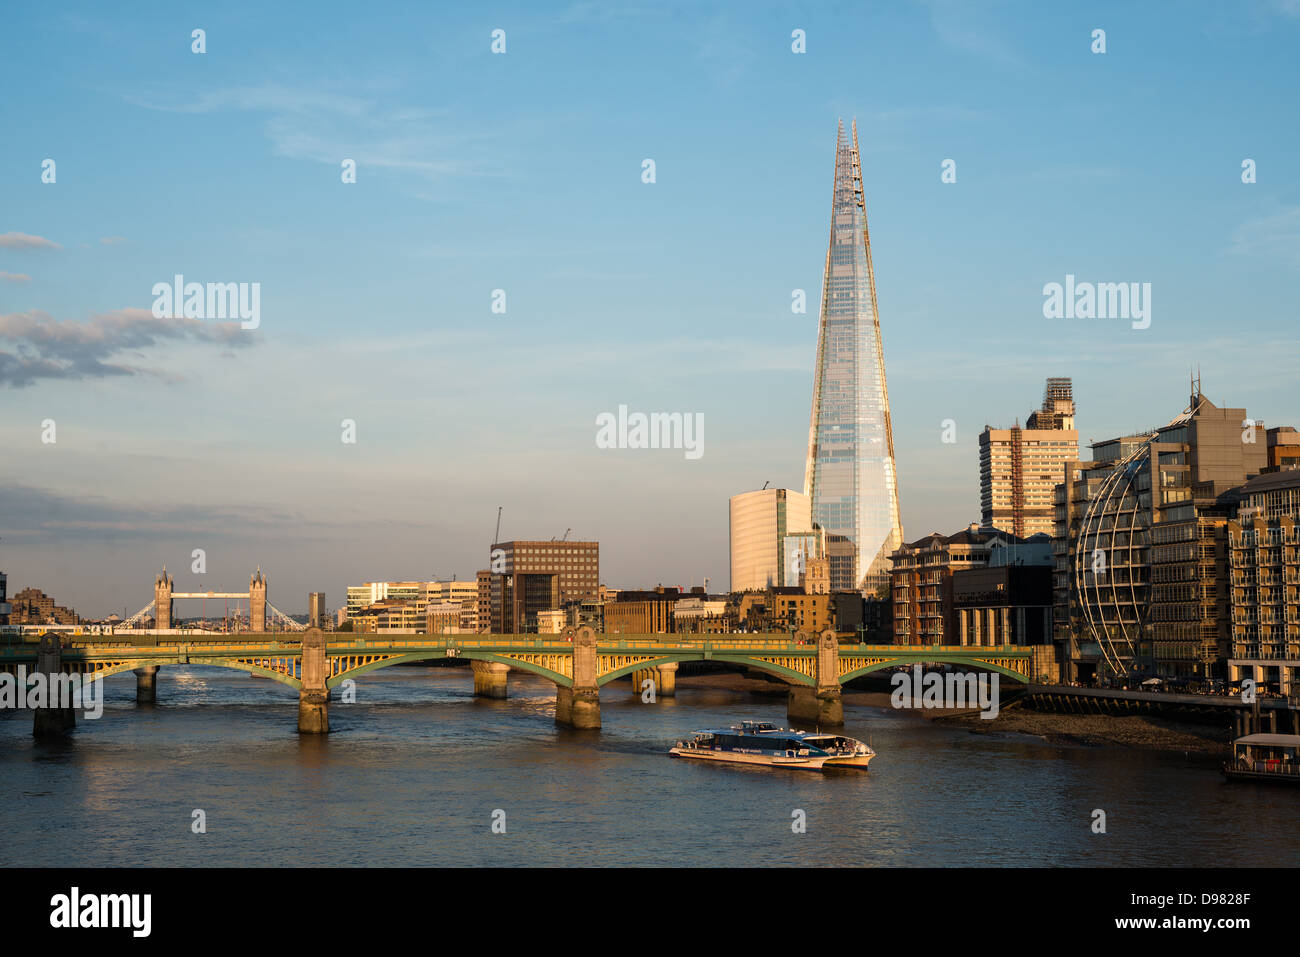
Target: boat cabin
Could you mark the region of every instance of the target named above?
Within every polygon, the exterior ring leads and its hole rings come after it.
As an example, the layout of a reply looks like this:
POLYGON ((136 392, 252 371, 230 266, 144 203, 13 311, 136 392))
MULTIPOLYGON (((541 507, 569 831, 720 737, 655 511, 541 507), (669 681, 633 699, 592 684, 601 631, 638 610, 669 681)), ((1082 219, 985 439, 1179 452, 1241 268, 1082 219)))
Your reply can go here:
POLYGON ((1233 765, 1236 769, 1261 773, 1278 773, 1300 777, 1300 735, 1265 733, 1255 733, 1236 739, 1233 743, 1233 765))

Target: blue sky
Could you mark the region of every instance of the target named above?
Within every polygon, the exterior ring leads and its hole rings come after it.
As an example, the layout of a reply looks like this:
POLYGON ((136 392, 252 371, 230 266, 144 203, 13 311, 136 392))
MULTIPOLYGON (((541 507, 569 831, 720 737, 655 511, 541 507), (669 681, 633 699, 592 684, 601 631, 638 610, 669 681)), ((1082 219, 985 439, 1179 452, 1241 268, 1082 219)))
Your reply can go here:
POLYGON ((1200 364, 1207 395, 1272 424, 1300 424, 1295 337, 1300 256, 1300 2, 1239 3, 501 4, 458 10, 422 3, 265 10, 261 4, 134 4, 111 15, 98 4, 7 11, 0 40, 4 148, 0 150, 0 351, 23 361, 0 366, 0 561, 13 589, 35 584, 87 615, 143 606, 164 561, 182 588, 239 588, 260 562, 278 608, 295 613, 318 588, 337 606, 346 584, 382 578, 467 577, 483 565, 500 504, 503 538, 595 537, 608 585, 727 584, 727 496, 765 483, 801 488, 837 120, 858 120, 907 538, 978 520, 978 431, 1028 415, 1049 375, 1072 376, 1085 441, 1165 421, 1184 407, 1189 365, 1200 364), (228 336, 208 324, 163 335, 146 322, 153 285, 181 272, 190 280, 261 283, 261 328, 228 336), (595 416, 619 408, 703 413, 706 454, 595 448, 595 416), (1152 283, 1152 324, 1043 318, 1044 283, 1078 279, 1152 283), (191 549, 207 550, 208 574, 190 575, 191 549), (808 314, 790 313, 794 288, 808 290, 808 314), (357 421, 357 444, 340 442, 342 419, 357 421), (340 162, 357 160, 357 183, 340 182, 340 162), (506 290, 507 314, 490 312, 492 289, 506 290), (940 183, 940 163, 956 160, 957 183, 940 183), (957 444, 939 441, 945 418, 957 421, 957 444), (207 53, 191 53, 192 29, 205 29, 207 53), (1241 183, 1244 158, 1257 162, 1257 183, 1241 183), (807 53, 791 53, 793 29, 806 31, 807 53), (57 182, 41 183, 44 159, 57 161, 57 182), (43 420, 56 421, 57 443, 41 443, 43 420), (489 52, 496 28, 506 31, 506 54, 489 52), (1090 52, 1095 28, 1106 30, 1106 53, 1090 52), (644 158, 656 161, 656 183, 640 181, 644 158))

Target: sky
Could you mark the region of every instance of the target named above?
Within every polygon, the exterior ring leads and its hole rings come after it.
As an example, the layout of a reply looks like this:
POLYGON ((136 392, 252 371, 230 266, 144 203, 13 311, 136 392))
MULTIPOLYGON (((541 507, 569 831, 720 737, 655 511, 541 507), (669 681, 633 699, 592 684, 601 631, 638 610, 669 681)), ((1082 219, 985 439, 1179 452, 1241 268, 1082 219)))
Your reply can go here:
POLYGON ((0 563, 12 592, 35 585, 86 616, 139 609, 164 563, 179 590, 241 590, 260 564, 274 605, 292 615, 319 589, 336 608, 348 583, 471 576, 486 564, 500 506, 502 539, 600 540, 602 581, 613 587, 728 585, 728 497, 765 484, 802 489, 837 122, 858 122, 906 539, 979 521, 978 432, 1028 417, 1048 376, 1072 376, 1082 443, 1167 422, 1187 404, 1189 369, 1199 365, 1205 395, 1270 424, 1300 424, 1295 335, 1300 264, 1300 0, 1063 4, 934 2, 804 3, 317 4, 281 10, 257 3, 10 6, 0 29, 0 487, 0 563), (154 319, 154 285, 186 281, 259 283, 258 328, 208 318, 154 319), (1151 283, 1151 321, 1045 318, 1043 287, 1077 281, 1151 283), (596 416, 628 410, 703 415, 703 450, 597 448, 596 416), (807 292, 807 313, 791 311, 797 289, 807 292))

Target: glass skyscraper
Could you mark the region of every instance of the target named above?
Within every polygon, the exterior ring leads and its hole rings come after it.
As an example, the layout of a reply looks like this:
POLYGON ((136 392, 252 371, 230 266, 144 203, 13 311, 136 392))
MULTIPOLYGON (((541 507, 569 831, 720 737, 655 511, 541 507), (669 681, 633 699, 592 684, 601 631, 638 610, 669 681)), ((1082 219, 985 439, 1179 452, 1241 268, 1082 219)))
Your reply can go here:
POLYGON ((853 122, 851 141, 846 138, 842 122, 838 129, 829 248, 826 259, 804 493, 810 497, 813 522, 826 533, 832 590, 884 593, 888 588, 889 555, 902 544, 892 432, 856 128, 853 122))

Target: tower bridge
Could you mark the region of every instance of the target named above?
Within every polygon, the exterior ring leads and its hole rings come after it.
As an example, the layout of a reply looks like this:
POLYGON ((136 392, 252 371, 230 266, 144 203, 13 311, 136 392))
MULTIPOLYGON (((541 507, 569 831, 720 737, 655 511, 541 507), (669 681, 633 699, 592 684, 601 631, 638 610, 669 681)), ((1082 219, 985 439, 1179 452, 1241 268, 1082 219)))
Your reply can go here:
POLYGON ((155 621, 155 629, 164 631, 172 628, 174 601, 182 599, 231 599, 239 601, 247 600, 249 609, 249 632, 256 633, 267 632, 268 620, 290 631, 304 631, 306 626, 292 619, 269 603, 267 596, 268 583, 259 566, 251 576, 248 590, 244 592, 175 592, 173 579, 168 575, 164 564, 162 571, 155 579, 153 601, 125 620, 119 628, 132 628, 151 615, 155 621))
MULTIPOLYGON (((857 677, 886 668, 924 663, 947 663, 996 673, 1025 684, 1033 677, 1033 649, 1022 646, 877 646, 840 644, 833 633, 784 635, 718 634, 699 641, 673 635, 657 636, 599 635, 586 626, 558 636, 518 635, 429 635, 410 632, 326 633, 311 627, 305 633, 185 634, 160 630, 124 631, 109 635, 43 634, 38 641, 0 643, 0 672, 78 675, 91 681, 132 670, 137 676, 137 702, 153 703, 158 668, 175 665, 205 665, 229 668, 269 678, 299 691, 299 732, 327 733, 330 692, 349 679, 392 665, 447 658, 470 660, 476 696, 506 698, 509 672, 515 670, 543 676, 556 685, 555 716, 557 724, 586 729, 600 728, 600 688, 631 674, 637 694, 647 679, 653 682, 656 698, 675 696, 675 674, 681 662, 710 661, 756 669, 780 678, 789 685, 787 712, 789 721, 825 727, 843 725, 842 686, 857 677)), ((62 731, 71 726, 71 715, 51 717, 37 710, 36 729, 62 731)))

